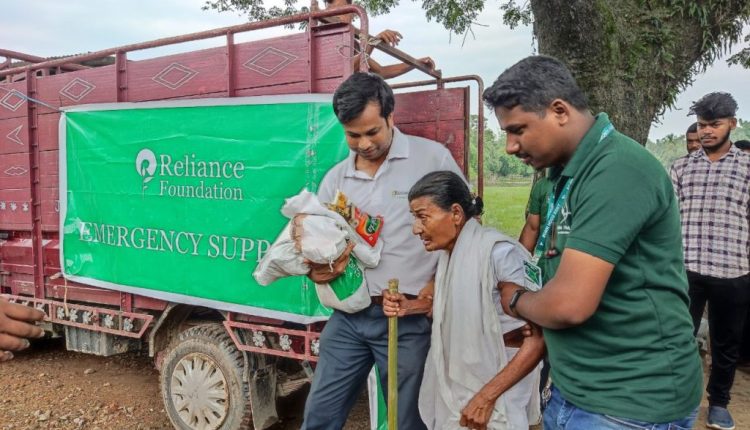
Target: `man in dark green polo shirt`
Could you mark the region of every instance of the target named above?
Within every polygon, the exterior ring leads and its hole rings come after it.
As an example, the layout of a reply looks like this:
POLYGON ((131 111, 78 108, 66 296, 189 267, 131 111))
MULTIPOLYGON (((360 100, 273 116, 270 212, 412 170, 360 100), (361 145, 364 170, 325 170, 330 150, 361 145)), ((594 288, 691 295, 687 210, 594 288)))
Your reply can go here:
POLYGON ((692 428, 702 391, 702 371, 688 309, 687 281, 683 263, 679 211, 671 183, 662 165, 639 144, 616 130, 606 114, 591 115, 586 99, 567 68, 555 58, 534 55, 508 68, 484 94, 485 101, 494 109, 501 127, 507 134, 507 150, 535 168, 552 167, 551 178, 555 182, 551 215, 540 233, 538 249, 547 251, 550 225, 555 224, 561 260, 556 272, 540 292, 528 292, 513 284, 500 284, 503 310, 543 327, 552 369, 553 391, 544 416, 544 429, 692 428))

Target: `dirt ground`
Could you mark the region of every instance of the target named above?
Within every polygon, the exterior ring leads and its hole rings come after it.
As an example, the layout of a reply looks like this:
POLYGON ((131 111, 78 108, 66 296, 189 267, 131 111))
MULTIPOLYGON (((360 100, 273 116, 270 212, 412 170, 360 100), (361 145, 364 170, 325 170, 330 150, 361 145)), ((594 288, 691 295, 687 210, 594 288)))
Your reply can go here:
MULTIPOLYGON (((0 430, 70 429, 111 430, 159 430, 172 428, 164 409, 159 389, 158 374, 151 359, 143 355, 132 353, 109 357, 101 357, 66 351, 63 340, 35 341, 29 350, 17 353, 13 360, 0 364, 0 430)), ((279 401, 278 408, 281 420, 272 430, 292 430, 300 427, 306 392, 306 388, 279 401)), ((351 416, 345 430, 364 430, 370 428, 366 399, 363 395, 351 416)))
MULTIPOLYGON (((64 343, 58 339, 37 342, 27 351, 18 354, 12 361, 0 364, 0 430, 69 429, 129 430, 170 429, 170 424, 163 409, 158 383, 158 374, 149 358, 138 354, 129 354, 106 358, 64 351, 64 343)), ((737 371, 730 409, 737 423, 737 429, 750 429, 750 369, 737 371)), ((279 402, 279 411, 282 421, 272 430, 288 430, 300 428, 305 392, 299 392, 279 402)), ((367 401, 363 396, 356 405, 345 430, 363 430, 368 428, 367 401)), ((706 403, 704 399, 696 428, 704 428, 706 403)))

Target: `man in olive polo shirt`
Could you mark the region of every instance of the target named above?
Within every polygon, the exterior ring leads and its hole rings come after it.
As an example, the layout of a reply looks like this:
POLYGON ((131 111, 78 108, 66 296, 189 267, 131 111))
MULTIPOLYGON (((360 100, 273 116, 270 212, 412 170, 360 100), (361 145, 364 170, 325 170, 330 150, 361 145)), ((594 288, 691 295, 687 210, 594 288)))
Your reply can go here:
MULTIPOLYGON (((544 225, 547 218, 548 210, 548 201, 554 182, 549 178, 549 174, 545 172, 534 184, 530 194, 528 206, 528 213, 525 224, 520 234, 519 241, 530 253, 534 253, 536 244, 540 235, 540 230, 544 225)), ((548 281, 559 263, 559 253, 554 244, 555 242, 554 231, 552 231, 553 235, 550 239, 550 251, 541 255, 537 263, 541 270, 542 274, 542 285, 548 281)))
POLYGON ((683 264, 679 212, 671 182, 661 164, 639 144, 616 130, 606 114, 591 115, 586 99, 567 68, 553 57, 535 56, 524 59, 501 74, 483 96, 507 134, 507 150, 535 168, 552 167, 554 201, 550 219, 540 232, 540 242, 545 242, 545 229, 554 222, 562 261, 553 276, 540 292, 528 292, 513 284, 501 284, 503 310, 543 327, 551 365, 552 395, 544 415, 544 429, 692 428, 702 391, 702 371, 688 309, 687 281, 683 264))

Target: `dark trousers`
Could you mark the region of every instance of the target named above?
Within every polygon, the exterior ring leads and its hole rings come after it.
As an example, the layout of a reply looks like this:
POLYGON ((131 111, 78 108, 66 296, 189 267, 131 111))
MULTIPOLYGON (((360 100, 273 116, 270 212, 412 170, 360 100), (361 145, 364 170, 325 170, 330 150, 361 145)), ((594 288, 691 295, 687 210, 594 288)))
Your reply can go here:
POLYGON ((692 272, 688 272, 690 303, 690 311, 694 325, 694 334, 697 333, 706 303, 708 303, 708 315, 712 365, 707 388, 709 405, 726 407, 730 399, 730 391, 733 384, 737 362, 740 354, 740 346, 742 342, 743 330, 750 302, 750 276, 746 275, 732 279, 724 279, 707 276, 692 272))
MULTIPOLYGON (((305 408, 302 430, 338 430, 342 429, 359 393, 367 380, 367 376, 374 364, 378 367, 382 389, 387 393, 388 368, 387 363, 388 321, 380 305, 373 305, 352 315, 335 310, 325 327, 320 337, 320 354, 305 408)), ((398 427, 407 430, 422 430, 427 429, 418 414, 418 397, 431 336, 431 321, 424 315, 413 315, 400 318, 398 322, 398 427)))
POLYGON ((744 332, 743 339, 740 351, 740 361, 746 365, 750 364, 750 306, 748 310, 744 328, 744 332))

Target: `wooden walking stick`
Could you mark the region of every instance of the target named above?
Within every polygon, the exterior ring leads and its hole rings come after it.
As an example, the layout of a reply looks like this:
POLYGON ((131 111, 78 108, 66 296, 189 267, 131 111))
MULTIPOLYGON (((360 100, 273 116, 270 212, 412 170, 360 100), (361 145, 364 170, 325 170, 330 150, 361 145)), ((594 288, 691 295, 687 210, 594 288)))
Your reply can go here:
MULTIPOLYGON (((398 316, 392 316, 388 318, 389 327, 388 334, 388 389, 387 416, 388 430, 397 430, 397 421, 398 413, 397 409, 398 395, 398 367, 397 363, 398 347, 398 316)), ((393 293, 397 293, 399 283, 398 279, 392 279, 388 281, 389 292, 393 293)))

